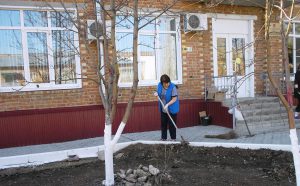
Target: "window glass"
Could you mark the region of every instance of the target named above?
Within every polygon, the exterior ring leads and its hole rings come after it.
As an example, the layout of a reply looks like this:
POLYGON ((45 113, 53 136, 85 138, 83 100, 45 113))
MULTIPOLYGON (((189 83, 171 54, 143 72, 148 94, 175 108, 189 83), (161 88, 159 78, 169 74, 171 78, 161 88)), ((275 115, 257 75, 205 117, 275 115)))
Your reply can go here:
POLYGON ((43 11, 24 11, 24 21, 25 27, 46 27, 48 26, 47 17, 47 12, 43 11))
POLYGON ((155 20, 154 17, 140 17, 139 20, 139 28, 141 28, 141 31, 154 31, 156 26, 155 24, 155 20))
POLYGON ((51 12, 51 26, 54 27, 71 28, 73 26, 74 14, 70 12, 71 13, 63 12, 51 12))
POLYGON ((283 27, 285 32, 286 31, 288 23, 287 22, 283 22, 283 27))
POLYGON ((0 30, 0 82, 0 86, 2 87, 13 86, 20 86, 24 84, 25 83, 24 72, 24 65, 22 51, 21 34, 20 30, 0 30))
POLYGON ((293 63, 293 40, 290 36, 288 39, 288 53, 289 63, 290 73, 293 73, 294 66, 293 63))
POLYGON ((139 54, 140 52, 139 62, 141 65, 141 80, 156 80, 156 70, 155 43, 155 37, 153 36, 149 36, 141 35, 139 38, 140 42, 139 47, 139 54))
POLYGON ((123 83, 132 82, 133 80, 133 58, 132 54, 133 48, 132 44, 133 42, 133 34, 129 33, 117 33, 116 35, 117 41, 116 45, 118 61, 120 74, 120 82, 123 83))
POLYGON ((243 38, 233 38, 232 41, 232 61, 233 71, 237 73, 236 74, 240 76, 244 76, 245 74, 245 39, 243 38))
POLYGON ((296 23, 294 24, 295 28, 295 34, 300 35, 300 24, 298 23, 296 23))
MULTIPOLYGON (((177 28, 178 26, 175 17, 165 17, 163 16, 158 19, 154 19, 154 17, 139 16, 139 25, 140 31, 138 37, 138 52, 139 76, 140 84, 153 83, 157 83, 161 75, 168 74, 173 81, 179 81, 178 56, 178 39, 177 28), (141 28, 144 24, 146 27, 141 28)), ((120 71, 120 83, 132 83, 133 76, 132 55, 132 40, 133 26, 132 28, 133 21, 132 17, 118 16, 117 21, 119 25, 116 29, 117 40, 116 41, 116 46, 117 46, 120 71)))
POLYGON ((176 80, 178 79, 177 68, 177 61, 176 44, 177 46, 176 39, 176 34, 159 34, 159 39, 160 47, 159 45, 160 54, 159 54, 161 69, 161 75, 164 74, 168 74, 169 76, 172 80, 176 80))
POLYGON ((296 38, 295 41, 296 39, 296 48, 295 53, 296 51, 296 56, 300 56, 300 51, 297 49, 300 49, 300 38, 296 38))
MULTIPOLYGON (((288 24, 288 22, 284 22, 283 25, 285 33, 286 32, 288 24)), ((290 33, 293 33, 293 28, 294 24, 292 22, 290 25, 290 33)))
POLYGON ((300 64, 300 57, 296 57, 296 63, 295 68, 299 66, 300 64))
POLYGON ((28 50, 29 60, 30 74, 31 82, 38 83, 49 83, 49 70, 48 59, 47 44, 47 40, 46 33, 38 32, 28 32, 27 35, 28 50))
POLYGON ((63 84, 76 83, 76 74, 75 53, 73 49, 74 43, 74 32, 70 31, 63 31, 59 30, 61 31, 52 31, 53 54, 55 73, 55 83, 58 84, 63 84))
POLYGON ((296 39, 296 50, 294 50, 296 55, 296 63, 294 68, 296 69, 300 63, 300 50, 299 52, 300 48, 300 38, 296 38, 295 41, 296 39))
POLYGON ((117 16, 116 19, 116 29, 129 29, 129 30, 133 29, 133 17, 131 16, 117 16))
POLYGON ((159 25, 159 29, 163 31, 175 31, 179 28, 176 28, 176 19, 171 17, 161 17, 163 18, 159 18, 158 25, 159 25))
POLYGON ((20 12, 16 10, 0 10, 0 26, 20 26, 20 12))
POLYGON ((225 76, 227 75, 227 71, 226 56, 226 38, 217 38, 217 54, 218 70, 218 75, 216 76, 225 76))
POLYGON ((78 43, 74 40, 77 38, 76 31, 71 31, 75 19, 74 12, 66 13, 68 12, 41 11, 37 10, 0 10, 0 91, 16 91, 10 87, 23 86, 22 90, 37 90, 38 88, 47 89, 54 89, 78 87, 81 81, 77 79, 78 73, 78 62, 77 53, 78 43), (34 29, 31 27, 38 27, 40 28, 34 29), (63 84, 69 84, 65 87, 63 84), (24 23, 23 27, 20 23, 24 23), (39 85, 32 83, 40 83, 39 85))
MULTIPOLYGON (((134 25, 134 20, 132 16, 123 16, 121 15, 116 17, 116 29, 125 29, 132 30, 134 25)), ((139 20, 139 29, 140 27, 142 32, 143 31, 154 31, 156 26, 155 23, 154 17, 146 17, 140 16, 138 22, 139 20), (141 28, 142 26, 144 28, 141 28)))

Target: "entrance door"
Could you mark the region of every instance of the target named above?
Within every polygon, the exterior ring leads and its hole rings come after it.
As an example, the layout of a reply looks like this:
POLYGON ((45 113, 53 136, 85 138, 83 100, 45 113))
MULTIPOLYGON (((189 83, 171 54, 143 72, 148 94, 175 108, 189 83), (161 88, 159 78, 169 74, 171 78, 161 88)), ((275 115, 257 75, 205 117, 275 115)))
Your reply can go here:
MULTIPOLYGON (((227 29, 227 33, 214 33, 214 66, 215 86, 219 88, 220 87, 224 87, 227 89, 233 90, 232 88, 235 82, 233 75, 236 74, 237 76, 237 85, 238 97, 254 97, 253 74, 253 67, 252 63, 253 56, 251 56, 251 47, 249 47, 249 34, 245 33, 238 33, 234 30, 235 33, 231 33, 227 29)), ((230 22, 227 22, 228 26, 231 24, 234 24, 234 21, 230 22)), ((234 27, 236 28, 239 26, 235 25, 234 27)))

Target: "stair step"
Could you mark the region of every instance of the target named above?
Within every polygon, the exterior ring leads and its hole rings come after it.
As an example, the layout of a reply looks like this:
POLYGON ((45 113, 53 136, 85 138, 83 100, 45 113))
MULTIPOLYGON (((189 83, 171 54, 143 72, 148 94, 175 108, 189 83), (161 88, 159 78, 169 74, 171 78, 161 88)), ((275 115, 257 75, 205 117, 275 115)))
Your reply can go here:
POLYGON ((278 107, 282 107, 284 106, 280 103, 278 102, 256 102, 254 103, 245 104, 243 103, 239 103, 240 107, 243 109, 253 109, 268 108, 275 107, 276 109, 276 107, 280 108, 278 107))
MULTIPOLYGON (((261 122, 247 123, 248 127, 249 130, 251 134, 258 134, 267 132, 276 131, 288 130, 289 128, 288 120, 287 119, 282 121, 277 121, 275 120, 271 122, 264 122, 266 121, 261 122)), ((246 126, 245 123, 240 123, 239 121, 236 126, 236 130, 237 134, 242 135, 247 135, 249 134, 246 126)))
POLYGON ((246 99, 248 98, 244 99, 242 98, 237 100, 239 101, 238 102, 241 104, 249 104, 254 103, 269 102, 279 102, 279 98, 275 97, 257 97, 250 99, 251 98, 246 99))
POLYGON ((247 122, 253 122, 268 121, 278 120, 287 119, 287 113, 286 115, 282 114, 283 115, 279 114, 281 115, 277 114, 274 114, 270 115, 265 115, 250 117, 246 118, 245 116, 245 118, 247 122))
MULTIPOLYGON (((247 124, 250 125, 267 125, 274 124, 274 125, 282 123, 288 123, 288 118, 278 118, 280 119, 276 118, 278 119, 264 120, 246 120, 247 124)), ((238 120, 237 123, 239 125, 244 125, 245 123, 245 121, 243 120, 238 120)))
POLYGON ((283 114, 287 115, 287 110, 286 112, 285 108, 281 107, 277 108, 275 107, 269 107, 269 108, 253 109, 245 109, 247 110, 242 109, 242 112, 244 116, 244 117, 248 118, 247 117, 257 116, 266 115, 279 114, 283 114))
MULTIPOLYGON (((255 98, 249 99, 251 98, 243 99, 238 99, 238 104, 242 106, 251 106, 255 107, 262 106, 264 107, 270 105, 268 104, 275 106, 276 104, 279 105, 283 106, 279 98, 273 98, 275 97, 267 98, 269 97, 265 98, 259 97, 260 98, 255 98)), ((222 102, 223 106, 230 107, 231 107, 231 99, 227 99, 222 102)))
MULTIPOLYGON (((280 130, 288 129, 289 128, 287 111, 281 102, 278 97, 256 97, 254 98, 244 98, 238 99, 238 103, 246 121, 249 129, 252 134, 255 134, 265 132, 280 130)), ((244 134, 248 133, 245 123, 245 121, 238 120, 236 124, 236 129, 239 134, 244 134)), ((223 101, 223 105, 226 106, 231 107, 231 99, 223 101)), ((300 125, 300 119, 298 122, 296 119, 296 124, 300 125)))

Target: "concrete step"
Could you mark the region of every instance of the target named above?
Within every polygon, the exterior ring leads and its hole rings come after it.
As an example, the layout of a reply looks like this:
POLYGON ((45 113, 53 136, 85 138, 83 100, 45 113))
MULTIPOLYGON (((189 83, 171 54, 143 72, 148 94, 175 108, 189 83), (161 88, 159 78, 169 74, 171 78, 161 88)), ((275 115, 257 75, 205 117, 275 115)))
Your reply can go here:
MULTIPOLYGON (((274 125, 283 124, 288 124, 288 119, 286 118, 282 118, 278 119, 268 120, 264 120, 250 121, 250 123, 247 119, 246 121, 248 125, 261 126, 259 125, 266 126, 274 125)), ((237 125, 245 125, 245 121, 241 120, 238 120, 237 123, 237 125)))
POLYGON ((279 103, 270 103, 264 104, 264 103, 262 104, 254 104, 250 106, 246 105, 240 105, 240 109, 241 109, 246 112, 250 110, 263 110, 261 111, 269 110, 273 110, 271 111, 278 110, 282 110, 286 111, 285 107, 282 105, 277 104, 279 103))
MULTIPOLYGON (((274 97, 258 97, 256 98, 238 98, 238 101, 239 105, 251 106, 253 105, 257 106, 258 105, 264 105, 273 104, 277 103, 278 105, 282 105, 278 98, 274 97)), ((231 103, 232 101, 231 99, 227 99, 222 102, 223 106, 230 107, 231 107, 231 103)))
POLYGON ((244 98, 238 99, 238 102, 242 104, 260 103, 263 102, 279 102, 279 98, 277 97, 257 97, 253 98, 244 98))
MULTIPOLYGON (((272 125, 272 126, 279 125, 288 125, 288 120, 286 117, 285 119, 281 119, 265 121, 249 122, 247 120, 247 124, 250 125, 250 124, 255 126, 259 126, 261 125, 265 127, 272 125)), ((300 128, 300 119, 296 119, 295 122, 296 127, 300 128)), ((239 126, 245 125, 245 121, 239 120, 237 121, 237 125, 241 125, 239 126)))
MULTIPOLYGON (((289 128, 287 111, 281 102, 278 97, 258 97, 254 98, 246 98, 238 99, 238 104, 239 102, 240 109, 244 116, 247 123, 249 129, 252 134, 255 134, 288 129, 289 128)), ((247 135, 248 131, 245 124, 245 121, 237 121, 235 130, 238 134, 247 135)), ((231 106, 231 100, 225 100, 223 104, 226 105, 231 106)), ((296 119, 296 124, 300 125, 300 119, 298 122, 296 119)))
POLYGON ((251 122, 256 122, 267 121, 271 121, 278 120, 287 119, 287 114, 270 114, 268 115, 258 115, 251 117, 245 117, 245 119, 248 123, 251 122))
MULTIPOLYGON (((289 130, 289 125, 287 120, 282 120, 284 121, 280 121, 264 122, 266 121, 260 122, 255 122, 248 124, 248 128, 251 134, 258 134, 270 132, 274 132, 278 131, 289 130)), ((249 133, 246 127, 245 123, 237 123, 236 129, 235 130, 238 135, 249 135, 249 133)))
POLYGON ((279 114, 283 114, 287 115, 287 112, 285 108, 283 107, 269 107, 267 108, 263 107, 265 108, 248 109, 242 109, 242 112, 243 114, 246 118, 256 116, 266 115, 279 114))

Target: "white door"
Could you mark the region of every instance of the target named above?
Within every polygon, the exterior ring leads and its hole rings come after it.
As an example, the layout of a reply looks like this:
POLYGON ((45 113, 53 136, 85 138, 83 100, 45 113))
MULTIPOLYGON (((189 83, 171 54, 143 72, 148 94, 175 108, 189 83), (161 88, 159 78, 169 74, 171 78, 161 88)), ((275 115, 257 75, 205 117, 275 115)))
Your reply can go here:
MULTIPOLYGON (((227 29, 223 29, 219 31, 220 32, 227 32, 225 33, 218 33, 218 30, 214 30, 214 42, 213 40, 214 48, 214 75, 216 78, 214 79, 215 85, 218 89, 224 87, 226 90, 232 88, 235 82, 233 76, 235 73, 237 76, 237 85, 238 97, 254 97, 253 74, 253 66, 252 61, 253 57, 251 54, 251 47, 249 47, 249 34, 245 30, 241 30, 238 33, 238 29, 233 30, 227 29)), ((221 24, 224 26, 232 26, 229 28, 238 28, 238 24, 242 22, 240 20, 234 22, 234 20, 226 21, 218 24, 219 28, 221 24)), ((245 26, 245 24, 241 24, 241 26, 245 26)), ((247 23, 246 21, 241 23, 247 23)))

